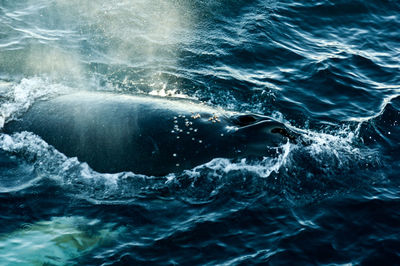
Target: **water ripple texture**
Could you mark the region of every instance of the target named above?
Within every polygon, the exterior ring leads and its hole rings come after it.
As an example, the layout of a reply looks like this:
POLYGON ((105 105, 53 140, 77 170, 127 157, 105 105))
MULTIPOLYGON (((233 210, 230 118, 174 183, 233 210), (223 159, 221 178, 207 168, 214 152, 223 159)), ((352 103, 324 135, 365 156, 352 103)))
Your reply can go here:
POLYGON ((98 173, 74 157, 68 157, 31 132, 7 134, 0 130, 0 265, 72 265, 203 264, 207 265, 298 264, 346 264, 395 265, 400 263, 400 179, 400 2, 395 0, 344 1, 316 0, 307 1, 279 0, 210 0, 91 0, 0 0, 0 128, 12 120, 17 120, 35 103, 58 95, 84 90, 188 98, 201 101, 213 107, 242 112, 252 112, 273 117, 300 135, 304 143, 286 143, 276 157, 230 159, 216 158, 193 168, 159 177, 140 175, 132 172, 98 173))

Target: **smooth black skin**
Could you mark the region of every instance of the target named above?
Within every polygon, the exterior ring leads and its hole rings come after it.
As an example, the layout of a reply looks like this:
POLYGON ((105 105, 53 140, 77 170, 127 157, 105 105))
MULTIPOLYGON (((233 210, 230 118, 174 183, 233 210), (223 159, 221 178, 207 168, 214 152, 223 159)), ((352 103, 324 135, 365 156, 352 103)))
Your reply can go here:
POLYGON ((241 114, 215 109, 195 101, 147 96, 123 95, 110 93, 92 92, 81 92, 35 103, 19 120, 9 122, 4 129, 5 133, 28 131, 35 133, 58 150, 68 156, 77 158, 99 172, 108 173, 131 171, 135 173, 158 176, 191 168, 219 157, 232 158, 251 156, 265 156, 275 152, 277 146, 294 139, 283 124, 268 117, 252 114, 241 114), (177 124, 179 129, 174 128, 177 124))

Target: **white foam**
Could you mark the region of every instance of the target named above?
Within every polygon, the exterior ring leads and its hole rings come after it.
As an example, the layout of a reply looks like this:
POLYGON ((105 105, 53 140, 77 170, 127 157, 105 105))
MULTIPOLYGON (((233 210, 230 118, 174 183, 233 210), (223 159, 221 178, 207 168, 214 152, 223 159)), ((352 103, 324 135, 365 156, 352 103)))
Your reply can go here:
POLYGON ((13 119, 17 118, 20 114, 24 112, 38 99, 52 96, 73 91, 73 89, 67 86, 57 83, 51 83, 51 81, 43 78, 36 77, 27 79, 25 78, 18 83, 8 84, 7 88, 2 95, 2 101, 0 105, 0 130, 4 125, 5 123, 13 119))
MULTIPOLYGON (((168 90, 167 88, 167 84, 165 83, 163 83, 161 84, 162 88, 160 89, 155 89, 149 92, 149 95, 157 96, 162 97, 171 97, 180 98, 193 99, 197 99, 193 97, 191 97, 182 93, 176 89, 172 89, 168 90)), ((159 87, 154 84, 150 84, 150 87, 159 87)))
MULTIPOLYGON (((0 149, 13 154, 20 158, 35 169, 34 173, 36 177, 14 189, 15 191, 27 188, 43 178, 51 179, 57 182, 66 189, 66 193, 69 189, 73 194, 82 194, 75 196, 85 198, 90 190, 99 191, 96 187, 102 187, 100 198, 105 197, 114 193, 118 193, 118 181, 130 176, 136 176, 134 173, 124 172, 112 174, 100 173, 92 170, 86 163, 80 163, 76 157, 70 158, 59 152, 53 147, 49 145, 38 136, 30 132, 21 132, 10 135, 4 134, 0 134, 0 149)), ((139 174, 138 177, 144 177, 139 174)))
POLYGON ((205 169, 212 172, 216 175, 228 174, 229 172, 238 171, 242 171, 252 173, 262 178, 267 178, 273 173, 278 173, 282 166, 286 165, 290 153, 294 146, 288 142, 280 147, 283 151, 276 157, 265 157, 260 161, 249 161, 248 159, 244 158, 236 162, 229 159, 223 158, 216 158, 205 164, 198 166, 191 170, 185 170, 184 173, 192 177, 198 177, 201 171, 205 169))

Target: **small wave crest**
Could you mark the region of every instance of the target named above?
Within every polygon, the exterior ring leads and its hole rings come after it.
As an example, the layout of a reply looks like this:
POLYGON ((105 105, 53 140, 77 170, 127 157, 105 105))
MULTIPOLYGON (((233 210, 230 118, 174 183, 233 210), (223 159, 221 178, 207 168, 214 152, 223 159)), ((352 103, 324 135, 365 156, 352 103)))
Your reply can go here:
POLYGON ((24 78, 18 83, 7 82, 9 83, 3 83, 3 87, 0 100, 0 129, 3 128, 4 124, 9 121, 15 119, 24 112, 38 99, 44 99, 55 95, 73 91, 73 89, 64 85, 57 83, 53 83, 49 80, 38 77, 32 78, 24 78))

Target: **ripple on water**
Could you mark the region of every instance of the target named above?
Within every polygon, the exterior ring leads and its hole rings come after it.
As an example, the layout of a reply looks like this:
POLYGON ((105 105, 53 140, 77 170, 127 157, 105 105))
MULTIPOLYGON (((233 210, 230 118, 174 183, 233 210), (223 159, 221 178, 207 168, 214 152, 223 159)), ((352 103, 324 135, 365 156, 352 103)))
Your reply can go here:
POLYGON ((54 95, 82 89, 190 97, 236 111, 250 111, 272 116, 286 123, 302 136, 304 144, 286 144, 277 158, 234 160, 219 158, 193 169, 156 178, 132 173, 100 174, 91 170, 89 166, 58 152, 38 137, 28 132, 11 135, 0 134, 0 214, 3 222, 0 232, 0 261, 11 264, 31 259, 58 265, 73 261, 83 265, 156 263, 187 264, 294 264, 396 264, 399 260, 399 144, 399 83, 400 6, 398 1, 336 1, 320 0, 303 3, 288 0, 278 1, 173 0, 169 1, 95 1, 59 0, 50 1, 2 0, 0 6, 0 125, 17 118, 36 101, 54 95))

